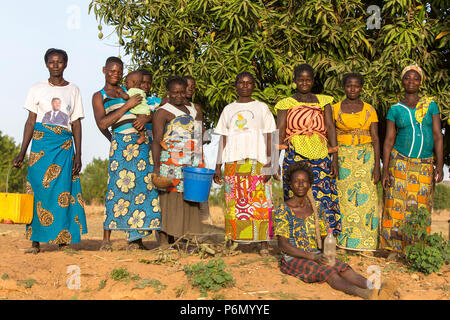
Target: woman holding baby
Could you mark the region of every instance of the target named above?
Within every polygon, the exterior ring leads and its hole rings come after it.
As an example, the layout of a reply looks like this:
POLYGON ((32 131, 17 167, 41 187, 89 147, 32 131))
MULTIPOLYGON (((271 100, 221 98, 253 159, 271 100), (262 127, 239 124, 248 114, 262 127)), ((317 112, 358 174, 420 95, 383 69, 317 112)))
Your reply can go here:
POLYGON ((100 130, 111 142, 109 164, 108 184, 105 205, 104 236, 100 250, 112 250, 110 235, 112 230, 125 231, 129 249, 146 249, 142 242, 143 238, 150 235, 152 230, 160 230, 161 218, 158 193, 152 182, 151 177, 153 166, 149 140, 140 141, 140 133, 145 128, 145 124, 151 119, 150 115, 139 115, 130 111, 135 107, 145 102, 142 95, 138 94, 133 95, 126 90, 139 85, 139 73, 131 73, 126 89, 120 86, 123 74, 123 63, 118 57, 110 57, 106 61, 103 71, 105 75, 105 85, 102 90, 95 93, 92 101, 96 123, 100 130), (111 126, 111 132, 107 129, 111 126))

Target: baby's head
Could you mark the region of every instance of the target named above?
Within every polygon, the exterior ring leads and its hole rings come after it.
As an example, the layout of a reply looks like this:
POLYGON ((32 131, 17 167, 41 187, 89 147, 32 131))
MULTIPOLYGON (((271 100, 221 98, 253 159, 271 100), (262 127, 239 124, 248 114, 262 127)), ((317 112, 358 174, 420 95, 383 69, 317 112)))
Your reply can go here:
POLYGON ((125 85, 127 90, 129 90, 131 88, 140 88, 143 77, 143 75, 141 71, 137 70, 135 71, 133 71, 128 74, 125 79, 125 85))

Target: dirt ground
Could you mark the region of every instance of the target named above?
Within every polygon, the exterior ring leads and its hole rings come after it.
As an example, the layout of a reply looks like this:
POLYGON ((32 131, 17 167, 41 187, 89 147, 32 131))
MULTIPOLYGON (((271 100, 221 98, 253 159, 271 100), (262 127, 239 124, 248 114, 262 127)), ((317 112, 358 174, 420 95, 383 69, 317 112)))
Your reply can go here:
MULTIPOLYGON (((170 253, 173 262, 162 264, 152 264, 147 262, 158 259, 157 241, 153 236, 147 238, 143 243, 153 251, 126 251, 126 242, 122 232, 112 232, 113 252, 98 251, 102 237, 102 206, 87 206, 88 232, 80 244, 71 245, 60 252, 55 245, 41 244, 41 253, 37 255, 24 254, 31 244, 24 236, 25 225, 10 225, 0 224, 0 300, 40 300, 44 299, 67 300, 115 300, 119 299, 170 300, 224 299, 231 300, 360 300, 360 298, 347 295, 331 288, 326 284, 306 284, 296 278, 282 274, 278 269, 277 260, 278 251, 274 243, 270 247, 271 256, 262 258, 251 245, 239 245, 237 250, 242 251, 233 255, 222 257, 235 281, 235 286, 215 292, 209 292, 206 298, 202 297, 198 288, 192 287, 183 270, 183 265, 209 261, 214 257, 202 259, 198 256, 176 251, 170 253), (124 267, 130 274, 127 280, 120 281, 114 280, 111 275, 112 270, 124 267), (78 290, 73 276, 78 270, 81 275, 78 290)), ((388 279, 392 286, 383 293, 380 299, 395 300, 450 300, 450 265, 444 266, 440 272, 426 276, 420 273, 409 273, 401 262, 389 261, 377 255, 340 252, 337 256, 350 264, 357 272, 367 277, 371 276, 368 270, 368 266, 377 266, 381 273, 381 281, 388 279)), ((221 208, 213 207, 210 211, 210 217, 204 217, 204 232, 223 234, 223 216, 221 208)), ((450 217, 450 210, 433 214, 432 232, 442 232, 444 237, 448 239, 448 221, 450 217)))

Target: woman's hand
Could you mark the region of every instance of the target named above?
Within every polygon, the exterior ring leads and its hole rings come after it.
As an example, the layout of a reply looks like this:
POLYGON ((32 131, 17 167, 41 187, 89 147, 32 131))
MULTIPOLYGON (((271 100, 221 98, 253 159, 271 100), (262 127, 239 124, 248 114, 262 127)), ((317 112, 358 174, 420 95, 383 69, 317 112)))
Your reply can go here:
POLYGON ((327 265, 328 263, 328 258, 325 257, 323 253, 317 253, 319 254, 315 254, 314 259, 312 259, 320 265, 327 265))
POLYGON ((331 163, 330 174, 332 178, 333 178, 337 177, 339 170, 337 154, 336 152, 334 155, 333 153, 333 158, 331 163))
POLYGON ((13 166, 17 168, 21 168, 21 167, 23 163, 24 158, 24 154, 21 153, 13 159, 12 164, 13 166))
POLYGON ((75 176, 79 174, 81 170, 82 166, 81 156, 80 156, 77 154, 73 156, 73 161, 72 176, 75 176))
POLYGON ((380 180, 381 173, 380 172, 380 168, 376 166, 375 166, 372 173, 372 179, 375 186, 380 180))
POLYGON ((438 183, 442 182, 442 181, 444 177, 443 166, 437 166, 435 169, 434 176, 435 182, 438 183))
POLYGON ((135 95, 129 98, 126 104, 128 108, 129 109, 130 109, 136 106, 142 102, 142 96, 138 94, 135 95))
POLYGON ((222 175, 221 169, 216 169, 216 171, 214 175, 213 180, 216 184, 222 184, 222 182, 223 182, 221 177, 222 175))
POLYGON ((151 119, 151 115, 148 116, 144 115, 142 116, 138 116, 134 121, 132 125, 136 130, 141 131, 145 128, 145 126, 151 119))
POLYGON ((383 170, 382 183, 383 189, 386 190, 391 186, 390 180, 390 176, 388 170, 383 170))

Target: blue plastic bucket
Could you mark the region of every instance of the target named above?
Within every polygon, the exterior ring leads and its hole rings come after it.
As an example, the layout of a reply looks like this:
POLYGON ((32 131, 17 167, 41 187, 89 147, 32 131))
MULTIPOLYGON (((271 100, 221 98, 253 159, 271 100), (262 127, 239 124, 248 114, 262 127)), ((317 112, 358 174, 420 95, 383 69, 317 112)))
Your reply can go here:
POLYGON ((184 200, 196 202, 204 202, 208 201, 210 189, 215 171, 211 169, 196 167, 183 167, 184 181, 184 200))

